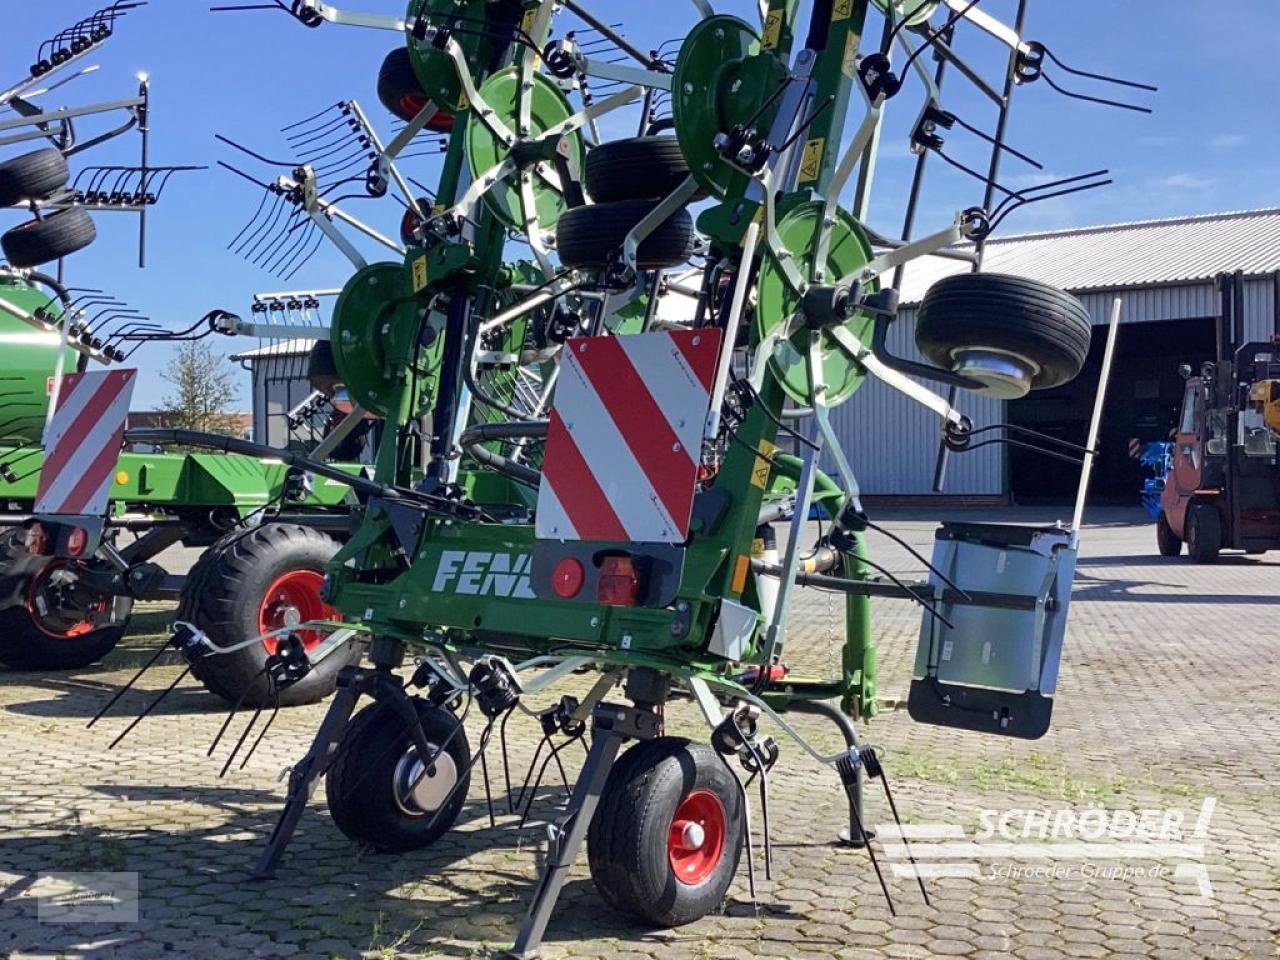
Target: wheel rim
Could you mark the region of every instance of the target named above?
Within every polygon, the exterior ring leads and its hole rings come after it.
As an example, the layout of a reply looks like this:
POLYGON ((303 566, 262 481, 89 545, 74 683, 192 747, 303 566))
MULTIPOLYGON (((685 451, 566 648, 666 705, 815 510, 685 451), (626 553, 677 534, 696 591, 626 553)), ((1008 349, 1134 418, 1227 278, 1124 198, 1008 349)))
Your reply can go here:
POLYGON ((457 767, 451 755, 439 749, 437 744, 431 743, 431 747, 437 751, 433 764, 434 769, 424 775, 423 766, 416 748, 411 746, 398 762, 393 773, 392 781, 393 795, 397 807, 406 815, 418 817, 437 811, 458 782, 457 767))
MULTIPOLYGON (((259 633, 265 634, 312 620, 333 620, 341 618, 338 611, 321 600, 320 593, 323 582, 323 575, 313 570, 292 570, 278 577, 267 590, 260 605, 259 618, 259 633)), ((295 632, 308 652, 329 636, 329 631, 306 629, 295 632)), ((276 653, 279 637, 264 638, 263 643, 269 653, 276 653)))
POLYGON ((727 818, 723 804, 718 796, 707 790, 696 790, 682 800, 675 813, 668 834, 668 859, 676 879, 683 884, 691 886, 701 884, 715 871, 723 856, 727 829, 727 818))
MULTIPOLYGON (((95 627, 93 620, 88 617, 65 616, 58 613, 63 607, 50 602, 44 593, 52 574, 68 565, 58 560, 46 565, 34 575, 27 593, 26 608, 34 626, 44 634, 55 639, 75 639, 93 631, 95 627)), ((98 597, 89 606, 90 613, 106 613, 109 598, 98 597)))

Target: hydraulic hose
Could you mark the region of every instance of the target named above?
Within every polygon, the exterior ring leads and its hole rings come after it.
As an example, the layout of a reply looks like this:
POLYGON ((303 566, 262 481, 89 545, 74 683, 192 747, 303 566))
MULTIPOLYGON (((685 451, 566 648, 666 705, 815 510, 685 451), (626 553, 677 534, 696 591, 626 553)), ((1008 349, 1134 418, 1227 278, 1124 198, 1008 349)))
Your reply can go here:
POLYGON ((460 445, 465 453, 473 459, 519 482, 536 487, 541 483, 541 472, 486 449, 482 444, 496 440, 546 438, 549 420, 502 422, 475 425, 465 430, 459 438, 460 445))

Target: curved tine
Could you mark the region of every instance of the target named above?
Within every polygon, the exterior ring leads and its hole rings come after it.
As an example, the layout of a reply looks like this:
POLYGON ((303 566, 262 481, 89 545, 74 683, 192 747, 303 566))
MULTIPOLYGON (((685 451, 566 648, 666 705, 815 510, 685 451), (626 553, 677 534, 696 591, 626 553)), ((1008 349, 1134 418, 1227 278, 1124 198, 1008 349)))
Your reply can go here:
POLYGON ((1072 91, 1058 85, 1048 73, 1042 71, 1041 75, 1047 84, 1054 90, 1062 95, 1077 100, 1110 106, 1134 112, 1149 114, 1154 113, 1152 108, 1111 99, 1088 95, 1072 91))
POLYGON ((246 260, 252 263, 262 243, 269 240, 273 235, 282 213, 285 209, 291 209, 289 204, 281 197, 251 236, 244 241, 240 245, 234 252, 246 260))
MULTIPOLYGON (((243 233, 252 226, 252 230, 233 250, 231 245, 227 245, 236 255, 243 256, 250 245, 255 242, 262 230, 266 228, 275 212, 285 201, 282 195, 274 194, 275 200, 271 207, 261 216, 260 222, 254 223, 259 220, 259 214, 255 213, 254 219, 241 231, 243 233)), ((272 194, 267 193, 264 197, 264 203, 266 198, 272 194)))
POLYGON ((164 172, 161 176, 159 181, 159 185, 152 190, 143 185, 144 199, 146 193, 154 194, 154 198, 157 202, 168 183, 170 178, 178 171, 170 169, 164 172))
POLYGON ((240 144, 221 134, 214 133, 214 138, 219 141, 235 149, 264 163, 271 165, 291 168, 297 165, 291 160, 277 160, 269 158, 250 149, 240 144))
POLYGON ((349 118, 339 112, 333 118, 324 120, 314 127, 299 130, 291 134, 286 134, 284 138, 286 142, 292 145, 300 141, 306 141, 320 135, 326 135, 330 131, 351 122, 349 118))
MULTIPOLYGON (((338 189, 353 183, 361 183, 365 182, 365 177, 361 176, 354 176, 340 179, 326 185, 322 190, 318 191, 317 196, 323 199, 330 200, 329 195, 338 189)), ((398 196, 394 196, 394 199, 407 209, 407 204, 398 196)), ((330 202, 336 202, 331 199, 330 202)))
POLYGON ((111 189, 112 195, 121 193, 124 185, 132 175, 139 171, 129 168, 123 168, 117 175, 111 189))
POLYGON ((340 110, 344 111, 348 109, 345 104, 345 101, 341 101, 326 107, 312 116, 285 126, 280 129, 283 134, 288 131, 312 122, 332 110, 340 110))
MULTIPOLYGON (((269 272, 275 274, 285 261, 304 243, 309 234, 305 229, 298 229, 312 224, 309 217, 302 222, 292 227, 282 235, 282 243, 269 255, 264 255, 263 259, 264 263, 271 257, 270 265, 263 267, 269 272)), ((292 311, 287 311, 288 323, 293 323, 294 319, 291 315, 292 311)))
POLYGON ((371 152, 371 147, 367 137, 361 136, 354 138, 349 137, 345 138, 330 149, 326 150, 322 153, 315 154, 308 159, 314 168, 321 166, 323 161, 333 162, 330 158, 344 151, 350 151, 354 150, 358 153, 371 152))
POLYGON ((994 231, 1007 216, 1023 206, 1033 203, 1056 198, 1110 185, 1114 182, 1111 178, 1099 182, 1086 184, 1043 195, 1039 195, 1015 204, 1005 211, 992 221, 990 229, 994 231))
POLYGON ((294 230, 300 225, 298 221, 299 215, 306 218, 305 212, 295 208, 290 214, 283 228, 280 229, 269 244, 255 255, 255 262, 260 266, 269 270, 266 266, 276 255, 284 244, 288 243, 294 230))
POLYGON ((337 160, 334 160, 324 164, 313 164, 317 177, 330 176, 338 172, 362 164, 372 153, 363 147, 357 147, 354 151, 337 160))
POLYGON ((364 137, 358 130, 349 129, 338 131, 338 136, 321 143, 321 138, 301 144, 291 144, 291 149, 295 150, 300 158, 310 162, 330 156, 332 150, 339 150, 364 137))
POLYGON ((296 273, 309 263, 318 251, 324 240, 324 236, 322 232, 312 227, 313 241, 311 247, 297 264, 290 269, 288 273, 281 278, 286 281, 291 280, 296 273))
POLYGON ((261 196, 259 205, 250 219, 240 231, 227 245, 226 249, 230 249, 239 241, 241 237, 254 223, 265 205, 270 194, 264 191, 261 196))
POLYGON ((110 174, 114 168, 110 167, 95 167, 93 168, 86 168, 95 171, 86 189, 86 193, 96 193, 102 190, 101 184, 110 174))
POLYGON ((1077 69, 1069 66, 1057 57, 1047 46, 1041 45, 1045 53, 1053 62, 1067 73, 1100 81, 1152 92, 1160 92, 1157 86, 1077 69))
MULTIPOLYGON (((303 238, 296 249, 293 257, 279 267, 276 275, 284 279, 291 277, 296 268, 304 264, 315 253, 314 249, 304 257, 306 249, 306 244, 316 239, 320 232, 313 222, 308 219, 308 228, 301 233, 303 238)), ((323 242, 323 236, 319 235, 319 242, 323 242)))
POLYGON ((253 244, 240 254, 253 263, 263 243, 270 242, 269 238, 273 236, 281 217, 285 210, 291 211, 286 217, 291 216, 295 207, 282 196, 273 211, 270 219, 260 231, 253 244))

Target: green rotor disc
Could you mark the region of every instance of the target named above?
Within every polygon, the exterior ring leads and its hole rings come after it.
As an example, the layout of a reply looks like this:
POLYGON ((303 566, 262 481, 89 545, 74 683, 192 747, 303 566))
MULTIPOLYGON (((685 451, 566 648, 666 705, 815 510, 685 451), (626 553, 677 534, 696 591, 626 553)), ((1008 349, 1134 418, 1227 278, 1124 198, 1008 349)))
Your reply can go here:
MULTIPOLYGON (((758 344, 774 331, 785 326, 800 307, 800 298, 788 284, 773 258, 766 254, 759 272, 758 299, 753 326, 753 343, 758 344)), ((809 329, 802 327, 788 339, 778 343, 769 359, 770 369, 790 398, 801 406, 811 406, 813 401, 807 358, 811 334, 809 329)), ((784 248, 792 254, 792 262, 807 280, 811 275, 823 213, 822 202, 812 201, 794 208, 778 224, 778 234, 784 248)), ((872 257, 871 247, 863 231, 854 219, 843 210, 837 210, 836 221, 831 230, 824 282, 831 283, 868 263, 872 257)), ((851 396, 866 376, 861 366, 844 352, 827 331, 822 331, 820 344, 826 406, 833 407, 851 396)), ((869 316, 857 314, 844 325, 864 343, 869 343, 873 322, 869 316)))
POLYGON ((772 56, 756 57, 760 48, 760 35, 751 25, 733 16, 716 15, 699 22, 689 33, 680 48, 672 79, 672 110, 676 136, 692 174, 701 186, 715 196, 724 196, 733 177, 742 175, 720 155, 713 142, 716 135, 750 119, 773 88, 768 82, 772 63, 785 70, 772 56))
MULTIPOLYGON (((452 112, 466 108, 463 92, 455 63, 449 54, 424 40, 419 40, 410 35, 407 41, 411 65, 426 94, 438 105, 452 112)), ((483 18, 485 14, 486 0, 410 0, 405 20, 410 24, 416 23, 421 16, 429 25, 444 26, 450 23, 452 17, 483 18)), ((483 37, 474 31, 454 34, 473 76, 481 67, 479 51, 483 37)))
MULTIPOLYGON (((353 400, 377 416, 388 417, 396 413, 393 407, 411 358, 419 324, 419 301, 410 294, 407 272, 402 263, 384 262, 367 265, 348 280, 333 309, 330 327, 331 346, 337 371, 353 400)), ((429 359, 419 355, 420 367, 429 359)))
MULTIPOLYGON (((529 175, 539 224, 544 231, 551 231, 568 205, 557 185, 555 165, 549 157, 525 164, 520 172, 496 184, 482 196, 496 217, 509 227, 523 231, 527 217, 520 187, 520 176, 529 175)), ((554 82, 542 74, 532 74, 532 88, 526 92, 530 99, 528 130, 522 139, 536 139, 539 134, 571 117, 574 111, 554 82)), ((519 136, 519 69, 513 66, 491 76, 479 89, 479 95, 508 129, 519 136)), ((479 118, 473 114, 468 119, 465 136, 468 162, 473 178, 503 162, 511 153, 511 148, 501 142, 479 118)), ((552 147, 566 157, 571 168, 580 175, 585 159, 585 146, 579 131, 562 136, 552 147)))
MULTIPOLYGON (((893 5, 895 20, 900 21, 905 19, 908 26, 915 26, 928 22, 938 7, 938 0, 893 0, 893 5)), ((889 0, 872 0, 881 11, 887 11, 889 0)))

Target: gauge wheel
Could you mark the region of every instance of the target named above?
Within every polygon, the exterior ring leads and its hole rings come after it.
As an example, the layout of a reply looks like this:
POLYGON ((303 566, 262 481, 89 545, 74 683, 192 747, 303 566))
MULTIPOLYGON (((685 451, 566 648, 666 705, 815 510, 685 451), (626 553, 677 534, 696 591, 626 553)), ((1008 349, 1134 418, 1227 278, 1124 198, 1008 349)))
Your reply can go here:
POLYGON ((39 219, 30 220, 5 232, 0 238, 0 246, 11 266, 21 269, 30 268, 63 258, 90 245, 96 239, 96 229, 92 218, 82 209, 73 207, 57 211, 39 219))
POLYGON ((0 207, 12 206, 26 200, 44 199, 61 190, 68 182, 70 174, 65 158, 59 150, 52 148, 45 148, 23 154, 0 163, 0 207))
POLYGON ((0 663, 20 670, 60 670, 81 668, 98 662, 114 649, 127 629, 132 609, 132 598, 106 595, 88 589, 77 575, 75 565, 65 560, 29 556, 23 547, 20 531, 8 535, 0 546, 0 592, 8 601, 0 613, 0 663))
POLYGON ((604 900, 614 908, 660 928, 684 925, 721 909, 738 866, 744 835, 744 811, 739 784, 712 747, 673 736, 639 743, 621 756, 608 777, 587 837, 591 877, 604 900))
MULTIPOLYGON (((272 631, 313 620, 338 620, 340 614, 320 598, 325 567, 339 547, 337 541, 313 528, 296 524, 272 523, 229 534, 204 552, 184 583, 177 619, 195 624, 217 647, 230 647, 272 631)), ((252 707, 273 705, 277 700, 263 671, 268 656, 277 650, 279 638, 268 638, 230 653, 211 655, 193 662, 192 672, 210 691, 227 700, 252 707)), ((309 704, 323 699, 335 690, 339 670, 358 659, 363 648, 350 640, 343 647, 328 654, 300 680, 278 691, 280 706, 309 704)), ((306 650, 315 650, 330 636, 328 631, 309 629, 298 631, 306 650)))
POLYGON ((1161 511, 1157 519, 1156 528, 1156 536, 1158 549, 1161 556, 1166 557, 1175 557, 1181 553, 1183 542, 1174 532, 1164 511, 1161 511))
MULTIPOLYGON (((614 254, 620 255, 627 235, 657 205, 651 200, 630 200, 573 208, 562 214, 557 224, 557 248, 562 265, 568 268, 603 268, 614 254)), ((641 242, 637 251, 637 266, 644 270, 662 269, 679 265, 687 260, 694 250, 694 232, 692 218, 687 211, 681 209, 676 211, 641 242)))
MULTIPOLYGON (((414 72, 408 48, 398 47, 390 52, 384 60, 380 69, 377 84, 377 96, 384 107, 394 116, 406 122, 413 120, 426 105, 430 99, 414 72)), ((454 116, 443 108, 438 108, 436 113, 426 124, 425 129, 437 132, 450 132, 454 124, 454 116)))
POLYGON ((589 196, 597 203, 631 200, 659 200, 673 192, 689 175, 689 169, 675 136, 642 136, 604 143, 587 152, 584 173, 584 186, 589 196))
POLYGON ((325 784, 328 807, 337 827, 348 837, 384 852, 405 852, 427 847, 451 828, 459 816, 469 788, 469 747, 464 727, 450 711, 420 698, 413 699, 427 741, 436 752, 431 765, 425 771, 408 730, 396 712, 379 703, 369 704, 355 716, 339 744, 325 784))

